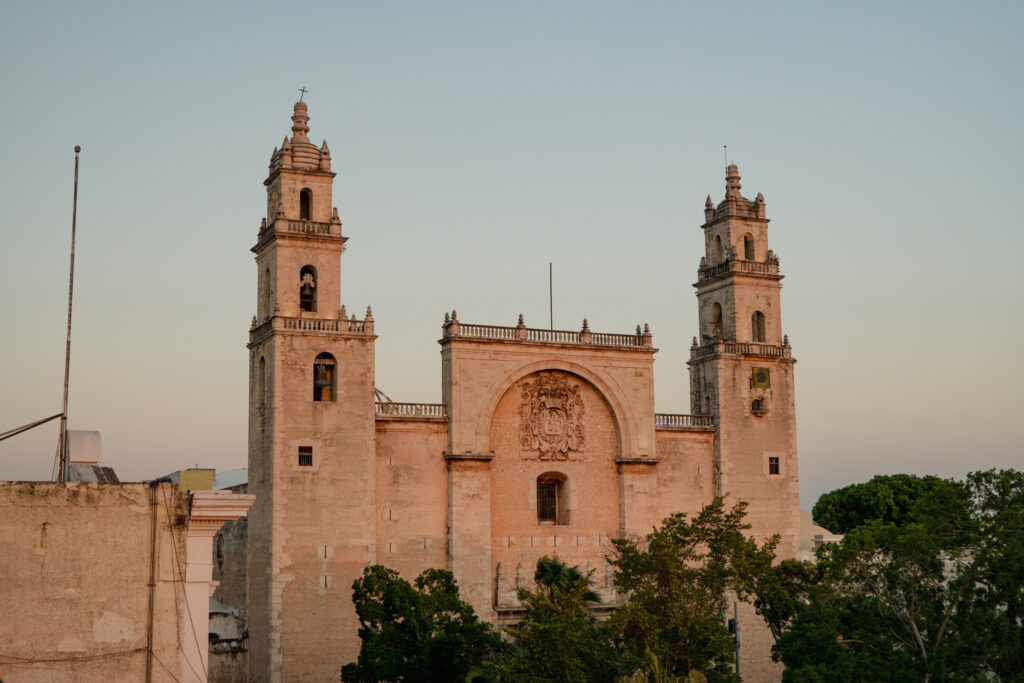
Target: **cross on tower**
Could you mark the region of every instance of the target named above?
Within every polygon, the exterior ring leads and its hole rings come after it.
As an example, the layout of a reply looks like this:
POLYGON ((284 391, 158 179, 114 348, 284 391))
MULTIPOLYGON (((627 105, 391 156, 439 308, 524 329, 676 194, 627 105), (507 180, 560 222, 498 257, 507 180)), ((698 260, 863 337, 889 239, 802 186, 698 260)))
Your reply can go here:
POLYGON ((300 95, 300 102, 304 101, 303 100, 304 94, 307 94, 309 91, 305 89, 305 87, 304 86, 299 89, 301 94, 300 95))

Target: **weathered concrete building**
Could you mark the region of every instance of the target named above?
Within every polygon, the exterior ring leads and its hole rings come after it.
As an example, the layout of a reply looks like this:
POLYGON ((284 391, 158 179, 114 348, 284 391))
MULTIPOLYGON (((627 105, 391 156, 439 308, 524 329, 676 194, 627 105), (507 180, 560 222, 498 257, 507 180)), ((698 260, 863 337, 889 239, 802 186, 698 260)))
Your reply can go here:
POLYGON ((253 497, 213 491, 182 492, 172 483, 98 483, 0 482, 0 577, 4 577, 0 593, 0 678, 7 683, 66 680, 102 683, 146 681, 205 681, 207 664, 207 625, 212 567, 212 540, 223 522, 244 516, 253 497))
MULTIPOLYGON (((548 330, 464 323, 454 311, 444 317, 441 341, 442 404, 396 403, 375 398, 374 317, 369 309, 361 320, 341 306, 341 255, 346 239, 332 197, 333 174, 328 146, 310 142, 306 104, 294 108, 292 134, 272 155, 267 187, 267 214, 253 248, 257 265, 257 306, 250 334, 249 492, 257 496, 248 520, 248 583, 249 675, 254 681, 330 680, 358 653, 357 620, 351 600, 351 583, 369 563, 385 564, 411 577, 432 566, 452 569, 466 598, 484 618, 497 623, 516 618, 516 588, 527 585, 538 557, 551 554, 593 572, 598 590, 609 605, 617 602, 606 557, 611 537, 644 535, 671 512, 694 512, 718 494, 747 501, 754 535, 781 534, 780 556, 795 554, 800 530, 792 354, 781 327, 779 262, 768 247, 765 201, 743 198, 736 166, 728 166, 725 200, 705 206, 705 251, 697 271, 698 330, 688 363, 692 414, 658 414, 653 401, 653 337, 647 326, 626 334, 574 331, 548 330)), ((768 652, 770 638, 750 611, 741 614, 744 677, 751 680, 779 678, 768 652)))

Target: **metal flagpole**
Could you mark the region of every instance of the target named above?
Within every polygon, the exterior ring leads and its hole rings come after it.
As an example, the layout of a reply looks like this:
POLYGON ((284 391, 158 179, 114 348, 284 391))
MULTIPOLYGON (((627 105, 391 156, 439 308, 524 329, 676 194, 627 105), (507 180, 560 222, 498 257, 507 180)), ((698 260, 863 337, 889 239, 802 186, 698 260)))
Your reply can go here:
POLYGON ((552 262, 549 262, 549 316, 550 329, 553 330, 553 269, 552 262))
POLYGON ((64 382, 59 441, 59 464, 58 481, 62 483, 66 481, 67 459, 67 408, 68 400, 72 312, 73 288, 77 205, 77 199, 80 146, 76 145, 74 149, 75 153, 72 228, 69 276, 69 292, 64 382))

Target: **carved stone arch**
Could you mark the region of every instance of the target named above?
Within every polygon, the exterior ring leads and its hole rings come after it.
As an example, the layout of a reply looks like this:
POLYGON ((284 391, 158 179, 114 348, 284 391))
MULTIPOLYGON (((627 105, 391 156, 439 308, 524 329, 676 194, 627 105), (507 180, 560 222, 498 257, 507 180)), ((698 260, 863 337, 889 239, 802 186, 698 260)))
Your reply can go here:
POLYGON ((582 365, 568 361, 545 360, 531 363, 521 366, 494 383, 486 394, 489 398, 485 408, 479 415, 476 431, 476 444, 487 444, 487 450, 490 450, 490 429, 493 416, 502 397, 518 382, 532 374, 547 370, 564 372, 575 375, 592 386, 605 402, 615 424, 618 438, 618 458, 624 453, 635 451, 638 440, 638 428, 633 419, 625 394, 614 380, 603 376, 582 365))

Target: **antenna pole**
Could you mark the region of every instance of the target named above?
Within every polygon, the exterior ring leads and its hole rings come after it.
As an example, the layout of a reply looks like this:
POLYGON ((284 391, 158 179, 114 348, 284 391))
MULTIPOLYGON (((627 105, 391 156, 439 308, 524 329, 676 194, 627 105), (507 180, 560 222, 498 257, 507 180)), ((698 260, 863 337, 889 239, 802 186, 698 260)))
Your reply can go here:
POLYGON ((723 145, 723 158, 725 166, 728 167, 727 146, 728 145, 723 145))
POLYGON ((67 411, 69 383, 73 287, 76 227, 79 162, 80 146, 76 145, 74 149, 75 155, 72 226, 69 277, 69 292, 64 383, 63 390, 63 399, 60 425, 59 446, 59 464, 58 481, 62 483, 66 482, 67 458, 67 411))
POLYGON ((549 313, 550 329, 553 330, 553 269, 552 262, 549 262, 549 313))

